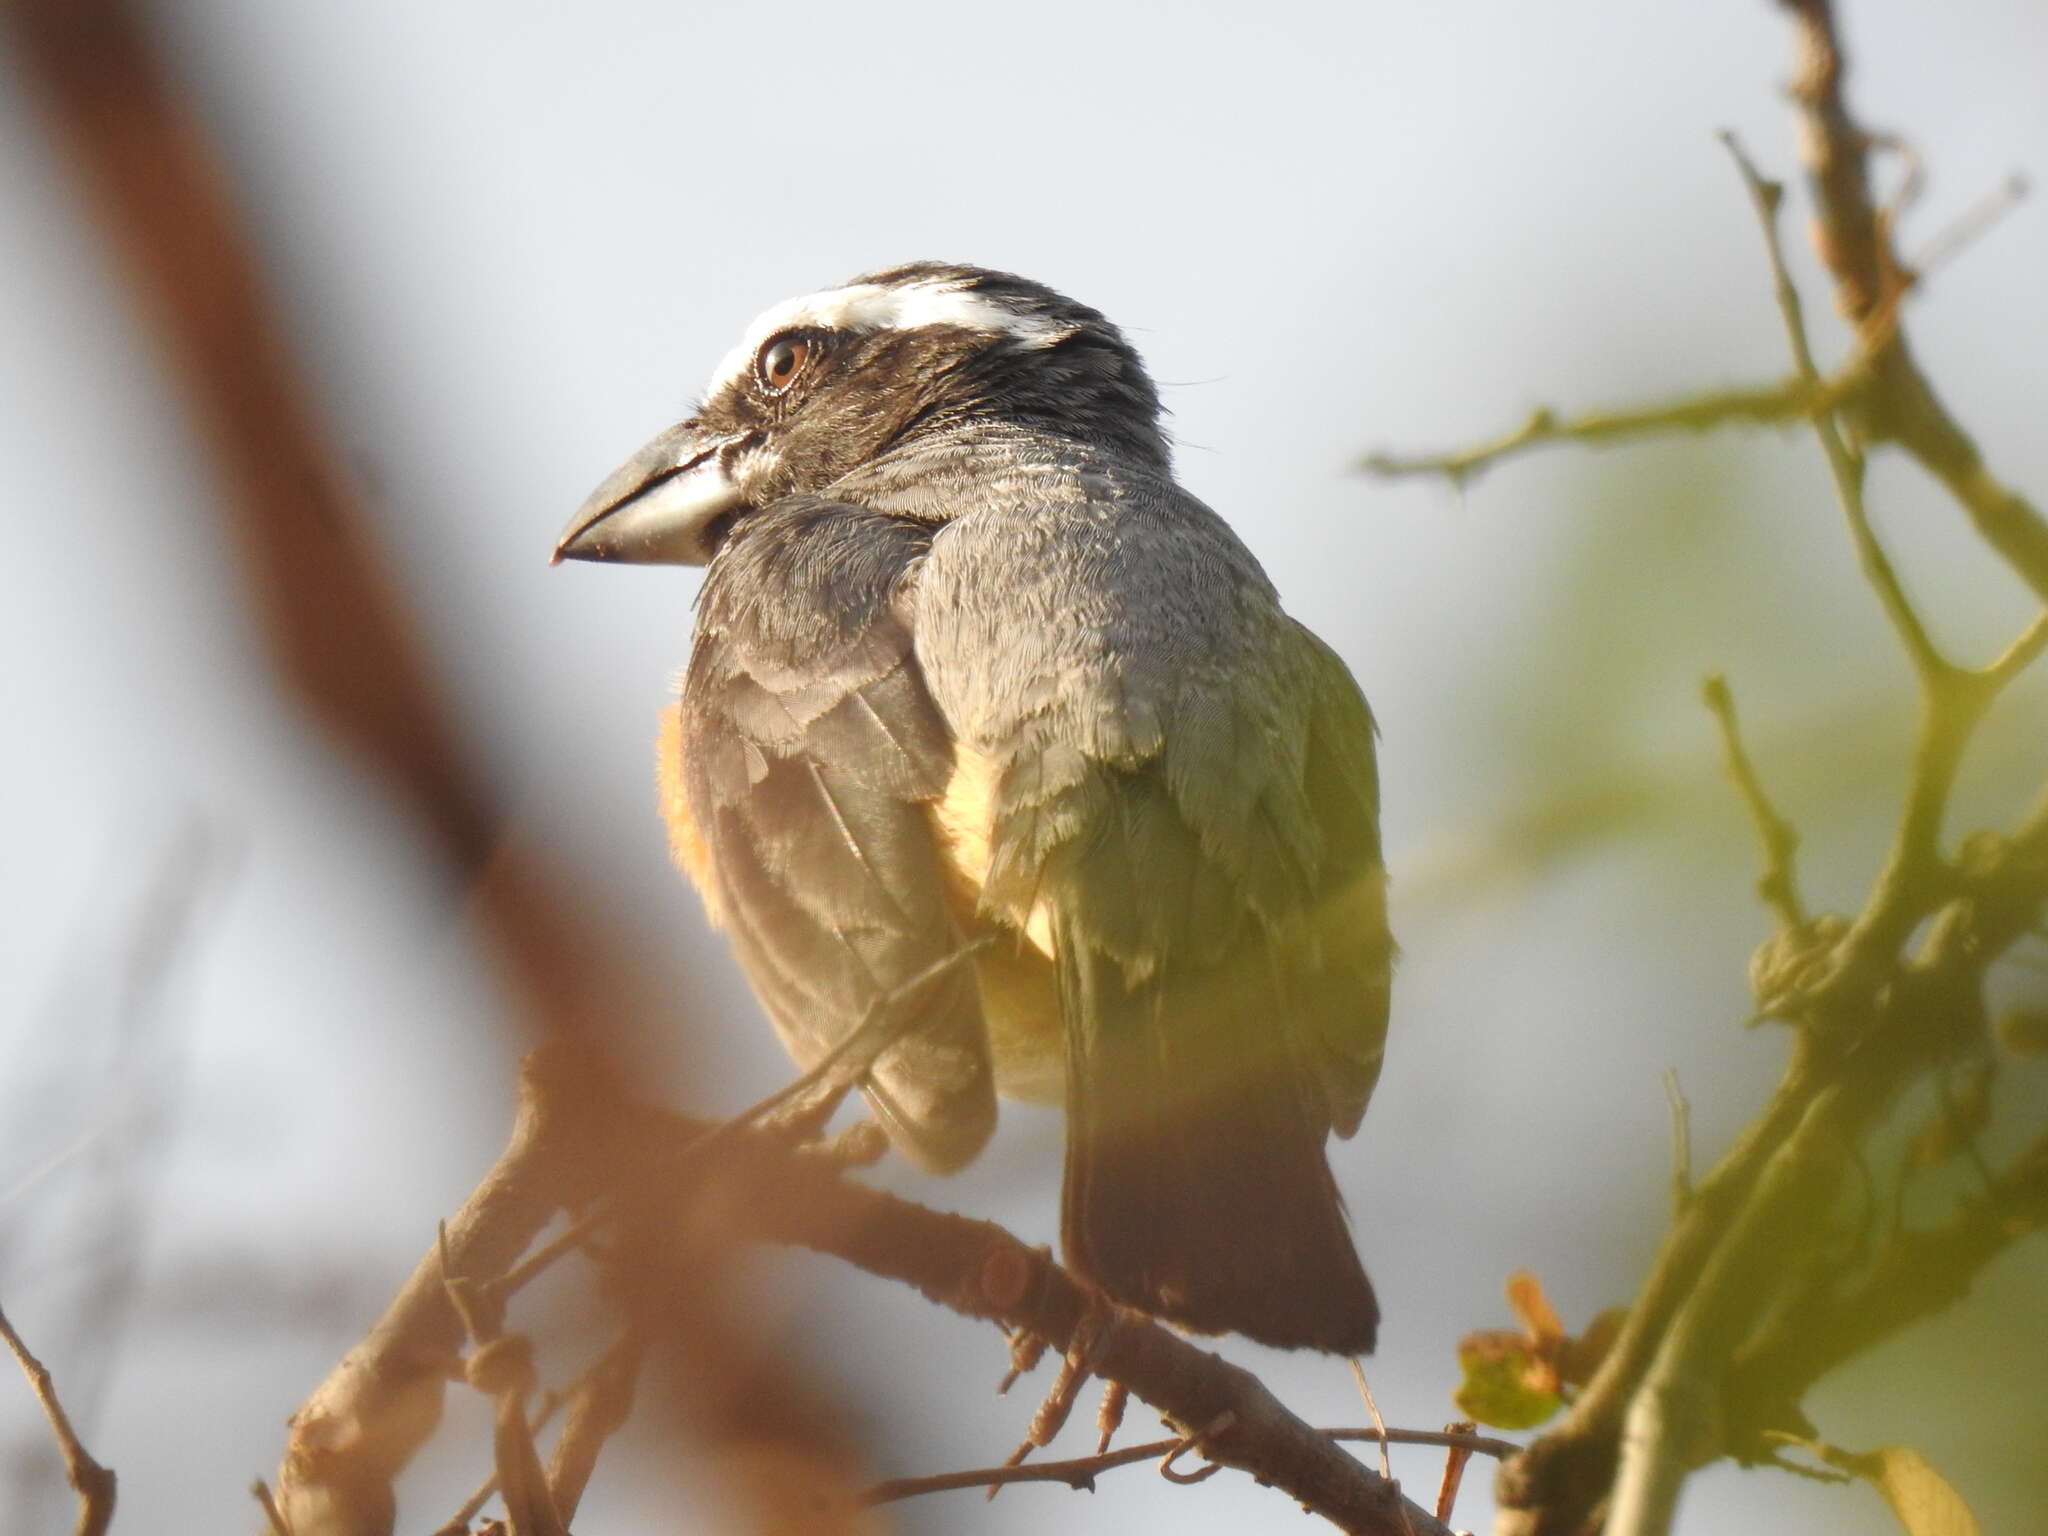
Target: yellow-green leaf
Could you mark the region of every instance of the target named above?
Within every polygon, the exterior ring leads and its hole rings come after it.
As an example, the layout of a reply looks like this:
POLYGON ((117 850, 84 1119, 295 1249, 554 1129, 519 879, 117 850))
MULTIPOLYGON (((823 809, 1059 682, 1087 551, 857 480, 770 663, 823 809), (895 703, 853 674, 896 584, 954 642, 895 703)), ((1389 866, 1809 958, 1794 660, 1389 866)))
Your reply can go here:
POLYGON ((1531 1349, 1527 1340, 1516 1334, 1499 1330, 1470 1335, 1461 1343, 1458 1354, 1463 1379, 1453 1394, 1454 1403, 1465 1416, 1498 1429, 1517 1430, 1535 1427, 1551 1417, 1561 1405, 1554 1369, 1531 1349))
POLYGON ((1786 1437, 1789 1443, 1800 1444, 1829 1466, 1869 1481, 1884 1498, 1909 1536, 1983 1536, 1980 1525, 1960 1495, 1918 1452, 1904 1446, 1887 1446, 1868 1453, 1852 1453, 1823 1443, 1805 1442, 1786 1437))
POLYGON ((1961 1496, 1919 1453, 1905 1446, 1883 1447, 1857 1460, 1864 1465, 1855 1469, 1874 1483, 1910 1536, 1982 1536, 1980 1525, 1961 1496))

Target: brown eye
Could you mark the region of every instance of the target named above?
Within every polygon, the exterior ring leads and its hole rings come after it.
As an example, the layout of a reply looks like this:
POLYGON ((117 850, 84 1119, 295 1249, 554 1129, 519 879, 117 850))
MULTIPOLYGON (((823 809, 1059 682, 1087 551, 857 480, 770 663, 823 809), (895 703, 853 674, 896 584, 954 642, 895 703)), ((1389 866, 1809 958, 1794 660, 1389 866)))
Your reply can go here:
POLYGON ((783 336, 772 339, 763 346, 756 360, 757 374, 763 386, 771 392, 780 392, 792 384, 806 365, 811 351, 810 344, 799 336, 783 336))

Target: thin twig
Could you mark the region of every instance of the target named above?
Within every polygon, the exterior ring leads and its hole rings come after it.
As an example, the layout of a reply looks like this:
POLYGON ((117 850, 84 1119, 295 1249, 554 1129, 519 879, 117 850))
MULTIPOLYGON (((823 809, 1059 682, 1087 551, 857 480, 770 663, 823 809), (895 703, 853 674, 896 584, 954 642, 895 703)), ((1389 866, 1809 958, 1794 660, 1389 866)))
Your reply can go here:
POLYGON ((259 1476, 251 1482, 249 1492, 258 1503, 264 1515, 267 1527, 272 1536, 293 1536, 267 1482, 259 1476))
POLYGON ((534 1381, 530 1340, 502 1329, 502 1306, 483 1289, 454 1272, 449 1261, 446 1223, 441 1224, 439 1252, 442 1285, 473 1346, 464 1364, 469 1383, 494 1401, 494 1458, 511 1536, 568 1536, 566 1525, 555 1506, 541 1467, 525 1405, 534 1381))
POLYGON ((638 1329, 629 1329, 565 1394, 569 1405, 562 1432, 550 1456, 546 1485, 564 1524, 573 1522, 604 1442, 624 1425, 632 1406, 636 1386, 649 1341, 638 1329))
MULTIPOLYGON (((1813 412, 1811 420, 1860 560, 1923 686, 1931 686, 1954 671, 1934 646, 1869 521, 1863 497, 1863 456, 1846 442, 1831 410, 1813 412)), ((1802 308, 1785 263, 1778 228, 1778 214, 1783 198, 1782 185, 1763 176, 1732 133, 1721 135, 1751 198, 1763 238, 1783 327, 1800 377, 1815 382, 1819 376, 1806 334, 1802 308)))
POLYGON ((2043 609, 2024 631, 2013 640, 2004 651, 1974 675, 1990 693, 2000 691, 2014 680, 2048 648, 2048 609, 2043 609))
MULTIPOLYGON (((277 1480, 278 1501, 290 1525, 320 1523, 356 1536, 388 1530, 364 1489, 386 1489, 434 1428, 447 1382, 457 1376, 464 1326, 447 1293, 439 1247, 429 1250, 363 1341, 342 1359, 293 1416, 277 1480), (337 1509, 350 1518, 348 1523, 328 1518, 337 1509)), ((581 1192, 592 1173, 582 1152, 594 1136, 603 1089, 587 1079, 588 1062, 563 1042, 529 1056, 522 1082, 518 1117, 503 1154, 446 1226, 448 1253, 456 1271, 486 1276, 507 1267, 560 1204, 581 1192)))
POLYGON ((1360 469, 1382 477, 1443 476, 1459 487, 1482 471, 1528 450, 1559 444, 1604 445, 1679 431, 1702 432, 1729 425, 1794 426, 1858 386, 1854 376, 1823 386, 1801 376, 1769 385, 1704 393, 1654 405, 1597 411, 1564 418, 1548 408, 1535 409, 1518 427, 1494 439, 1447 453, 1415 455, 1375 452, 1360 460, 1360 469))
POLYGON ((1349 1356, 1348 1363, 1357 1390, 1378 1435, 1379 1469, 1382 1476, 1392 1482, 1393 1478, 1388 1449, 1387 1428, 1371 1391, 1360 1359, 1356 1356, 1349 1356))
POLYGON ((63 1460, 67 1481, 77 1496, 79 1507, 74 1536, 104 1536, 113 1513, 116 1495, 116 1475, 92 1457, 80 1441, 56 1391, 51 1374, 27 1346, 1 1309, 0 1333, 27 1380, 48 1423, 63 1460))
MULTIPOLYGON (((1871 200, 1867 163, 1871 135, 1852 117, 1844 94, 1846 60, 1829 0, 1778 0, 1794 16, 1798 64, 1789 92, 1801 118, 1800 145, 1819 214, 1820 250, 1834 280, 1840 306, 1852 323, 1862 329, 1897 296, 1899 267, 1871 200)), ((1969 516, 1978 533, 2044 601, 2048 603, 2048 522, 2032 504, 1992 476, 1977 445, 1950 415, 1911 355, 1895 324, 1873 360, 1874 388, 1863 400, 1865 424, 1875 438, 1895 440, 1943 483, 1969 516)))
MULTIPOLYGON (((1435 1512, 1439 1520, 1449 1523, 1453 1516, 1465 1469, 1473 1452, 1471 1447, 1459 1445, 1447 1448, 1444 1469, 1440 1482, 1435 1512)), ((1476 1423, 1471 1420, 1461 1420, 1445 1425, 1445 1433, 1468 1435, 1476 1431, 1476 1423)))
POLYGON ((1820 376, 1806 334, 1801 301, 1784 259, 1776 230, 1784 192, 1783 184, 1763 175, 1732 130, 1723 130, 1717 137, 1734 160, 1754 204, 1765 238, 1775 301, 1794 356, 1796 378, 1806 382, 1820 376))
MULTIPOLYGON (((685 1177, 690 1169, 740 1136, 771 1124, 820 1123, 831 1114, 844 1094, 859 1083, 877 1059, 915 1025, 919 1015, 898 1006, 993 943, 985 937, 960 946, 872 1002, 857 1025, 810 1068, 761 1099, 706 1130, 697 1142, 683 1149, 683 1164, 671 1170, 671 1178, 685 1177)), ((493 1294, 502 1303, 570 1252, 583 1246, 593 1231, 615 1215, 608 1202, 572 1220, 562 1232, 522 1259, 493 1284, 493 1294)))
POLYGON ((1728 773, 1734 782, 1758 834, 1765 862, 1757 884, 1758 895, 1776 916, 1782 930, 1793 933, 1804 932, 1809 922, 1797 885, 1796 856, 1799 841, 1796 829, 1777 812, 1764 788, 1743 741, 1730 688, 1722 674, 1712 674, 1703 683, 1702 696, 1719 727, 1728 773))
POLYGON ((1922 282, 1973 244, 2023 201, 2029 192, 2029 182, 2023 173, 2016 171, 1940 232, 1910 265, 1913 282, 1922 282))
MULTIPOLYGON (((1059 1482, 1077 1489, 1092 1488, 1096 1474, 1144 1462, 1154 1462, 1189 1444, 1187 1436, 1133 1445, 1087 1457, 1009 1465, 914 1478, 892 1479, 877 1483, 863 1493, 862 1503, 876 1505, 933 1493, 978 1488, 994 1483, 1059 1482)), ((1437 1431, 1390 1429, 1385 1432, 1386 1443, 1446 1447, 1503 1459, 1522 1449, 1511 1441, 1453 1430, 1437 1431)), ((1381 1432, 1372 1428, 1345 1427, 1317 1430, 1332 1441, 1379 1442, 1381 1432)))
MULTIPOLYGON (((432 1536, 467 1536, 470 1523, 496 1493, 499 1487, 499 1478, 495 1466, 443 1525, 433 1531, 432 1536)), ((549 1423, 563 1401, 562 1394, 549 1390, 540 1395, 533 1421, 533 1429, 537 1433, 549 1423)))
POLYGON ((1671 1149, 1671 1187, 1674 1216, 1681 1215, 1693 1197, 1692 1161, 1689 1102, 1682 1091, 1676 1069, 1668 1067, 1662 1077, 1670 1119, 1671 1149))

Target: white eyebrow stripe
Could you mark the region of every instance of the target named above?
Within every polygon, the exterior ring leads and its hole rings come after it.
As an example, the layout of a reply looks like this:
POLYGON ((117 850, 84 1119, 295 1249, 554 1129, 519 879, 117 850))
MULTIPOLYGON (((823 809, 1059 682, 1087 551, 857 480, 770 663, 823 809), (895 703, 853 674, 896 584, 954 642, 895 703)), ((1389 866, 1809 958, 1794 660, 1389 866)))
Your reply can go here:
POLYGON ((1007 335, 1026 346, 1049 346, 1069 333, 1070 328, 1040 316, 1021 313, 950 281, 895 284, 856 283, 789 300, 772 307, 753 322, 743 341, 722 359, 706 391, 713 395, 748 373, 762 344, 783 331, 809 327, 865 333, 880 330, 905 330, 947 324, 985 333, 1007 335))

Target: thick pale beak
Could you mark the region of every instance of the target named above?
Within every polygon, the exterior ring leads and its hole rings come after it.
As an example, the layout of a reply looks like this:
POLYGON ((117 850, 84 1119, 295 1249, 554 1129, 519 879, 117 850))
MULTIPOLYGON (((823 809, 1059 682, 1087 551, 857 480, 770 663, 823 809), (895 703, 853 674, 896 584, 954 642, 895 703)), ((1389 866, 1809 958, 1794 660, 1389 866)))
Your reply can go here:
POLYGON ((708 433, 691 420, 658 435, 602 484, 584 504, 559 538, 551 564, 565 559, 638 563, 706 564, 712 552, 704 536, 715 518, 739 505, 742 497, 723 466, 721 450, 734 439, 708 433))

